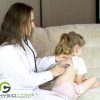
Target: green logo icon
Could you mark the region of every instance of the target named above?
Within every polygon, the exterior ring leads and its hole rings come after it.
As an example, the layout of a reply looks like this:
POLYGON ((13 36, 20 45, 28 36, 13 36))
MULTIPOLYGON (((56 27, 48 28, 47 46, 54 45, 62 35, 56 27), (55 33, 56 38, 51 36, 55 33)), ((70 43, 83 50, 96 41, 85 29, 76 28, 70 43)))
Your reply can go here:
POLYGON ((11 88, 9 83, 7 82, 3 82, 1 83, 0 84, 0 91, 4 93, 8 93, 9 92, 11 88))

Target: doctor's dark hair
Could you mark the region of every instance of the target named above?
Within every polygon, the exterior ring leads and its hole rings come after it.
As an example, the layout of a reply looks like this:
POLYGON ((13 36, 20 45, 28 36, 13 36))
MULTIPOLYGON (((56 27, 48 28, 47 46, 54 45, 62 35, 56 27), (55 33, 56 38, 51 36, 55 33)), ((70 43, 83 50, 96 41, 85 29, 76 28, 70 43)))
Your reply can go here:
POLYGON ((81 47, 85 45, 85 41, 83 37, 81 35, 74 32, 69 32, 68 34, 64 33, 61 35, 60 40, 58 44, 55 49, 54 53, 55 55, 64 54, 69 55, 67 54, 72 54, 73 50, 73 48, 75 45, 79 45, 81 47))
POLYGON ((25 37, 26 31, 26 29, 28 33, 29 29, 29 23, 31 16, 31 11, 33 11, 33 8, 31 6, 25 5, 27 4, 17 2, 17 3, 14 4, 10 7, 5 16, 1 26, 0 37, 0 45, 5 42, 7 42, 9 44, 15 44, 19 43, 21 46, 22 42, 21 44, 21 39, 25 37))

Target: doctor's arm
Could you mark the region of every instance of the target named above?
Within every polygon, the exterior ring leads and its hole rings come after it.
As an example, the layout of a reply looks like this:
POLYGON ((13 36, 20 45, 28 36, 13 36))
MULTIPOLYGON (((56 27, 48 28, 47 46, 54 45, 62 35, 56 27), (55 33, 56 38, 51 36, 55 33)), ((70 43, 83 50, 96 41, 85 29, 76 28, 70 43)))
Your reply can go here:
POLYGON ((64 54, 59 54, 61 55, 51 56, 41 58, 37 58, 36 63, 38 67, 38 71, 42 71, 47 70, 47 69, 52 67, 58 62, 60 62, 66 59, 67 57, 68 59, 68 56, 64 54))
POLYGON ((0 58, 1 63, 2 61, 2 65, 3 67, 0 69, 5 72, 3 73, 5 74, 9 77, 7 78, 10 78, 10 81, 14 81, 16 83, 20 85, 18 86, 25 87, 31 87, 35 86, 40 85, 53 79, 53 77, 55 77, 61 74, 63 71, 61 67, 55 67, 55 69, 51 69, 50 71, 46 71, 37 73, 31 72, 24 66, 27 66, 23 63, 22 62, 20 58, 19 60, 19 57, 16 53, 15 51, 11 50, 8 49, 7 52, 4 52, 0 53, 0 56, 3 56, 1 57, 0 58), (11 53, 11 54, 9 53, 10 51, 11 53), (5 66, 3 66, 4 64, 5 66))

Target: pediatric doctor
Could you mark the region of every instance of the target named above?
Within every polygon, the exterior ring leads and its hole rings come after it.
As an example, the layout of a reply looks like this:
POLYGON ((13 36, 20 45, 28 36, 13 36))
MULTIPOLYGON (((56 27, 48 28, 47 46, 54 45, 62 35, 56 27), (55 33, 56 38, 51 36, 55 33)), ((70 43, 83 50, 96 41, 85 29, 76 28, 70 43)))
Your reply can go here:
MULTIPOLYGON (((41 59, 36 59, 37 54, 34 48, 31 44, 29 40, 30 37, 32 32, 33 28, 35 28, 34 21, 34 16, 33 9, 32 7, 22 3, 14 3, 9 9, 5 16, 1 26, 0 37, 0 72, 2 72, 2 75, 0 79, 0 83, 3 82, 7 82, 10 84, 11 88, 9 92, 10 93, 32 93, 32 97, 29 99, 27 100, 67 100, 69 99, 57 94, 50 91, 38 89, 40 88, 38 86, 53 79, 54 78, 64 73, 64 67, 66 63, 62 60, 67 59, 68 59, 66 55, 53 56, 45 57, 41 59), (57 60, 59 62, 63 61, 61 62, 63 63, 57 64, 53 67, 52 68, 52 64, 55 64, 57 60), (47 69, 51 67, 51 69, 47 70, 47 69)), ((0 95, 1 93, 3 91, 0 91, 0 95)), ((1 88, 5 89, 4 87, 1 88)), ((11 96, 10 99, 11 100, 11 96)))

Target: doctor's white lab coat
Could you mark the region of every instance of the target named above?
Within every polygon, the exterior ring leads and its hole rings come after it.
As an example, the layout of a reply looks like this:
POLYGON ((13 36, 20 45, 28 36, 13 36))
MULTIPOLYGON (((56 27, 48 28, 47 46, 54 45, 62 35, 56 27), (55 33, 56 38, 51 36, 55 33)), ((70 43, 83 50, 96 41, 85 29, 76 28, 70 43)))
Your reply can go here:
MULTIPOLYGON (((29 40, 28 43, 30 47, 30 48, 24 43, 24 41, 23 40, 24 49, 18 45, 8 45, 0 46, 0 72, 1 74, 0 79, 0 83, 5 81, 9 83, 11 87, 11 91, 10 89, 9 93, 14 93, 18 94, 23 93, 32 93, 32 97, 27 99, 26 98, 22 99, 22 97, 21 100, 54 100, 68 100, 66 97, 66 99, 57 95, 55 95, 55 93, 48 91, 39 89, 38 86, 44 83, 53 79, 53 76, 51 72, 49 71, 43 71, 46 70, 50 67, 49 66, 55 63, 55 56, 45 57, 41 59, 40 58, 36 59, 37 68, 38 72, 36 74, 35 69, 35 59, 31 50, 30 49, 31 48, 35 54, 35 56, 37 55, 36 52, 32 46, 29 40)), ((16 98, 7 98, 7 100, 9 99, 9 100, 13 99, 12 100, 17 99, 16 98)), ((2 94, 2 91, 0 91, 0 94, 2 94)), ((2 100, 1 98, 0 100, 2 100)), ((19 100, 20 98, 19 99, 17 98, 19 100)))

